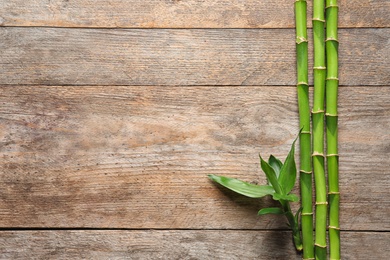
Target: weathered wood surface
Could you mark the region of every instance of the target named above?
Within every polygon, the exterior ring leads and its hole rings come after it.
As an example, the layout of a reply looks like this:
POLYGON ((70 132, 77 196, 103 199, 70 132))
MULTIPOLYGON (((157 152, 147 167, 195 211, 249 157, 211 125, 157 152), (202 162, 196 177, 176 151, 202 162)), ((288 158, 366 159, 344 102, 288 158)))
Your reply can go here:
MULTIPOLYGON (((0 227, 72 227, 117 228, 258 229, 285 228, 284 218, 256 217, 259 207, 269 204, 269 200, 248 200, 217 188, 205 177, 207 173, 222 174, 264 183, 265 179, 258 166, 258 151, 267 157, 270 153, 284 157, 298 130, 295 87, 212 87, 82 86, 0 86, 1 161, 0 168, 0 227)), ((390 230, 389 172, 390 126, 390 87, 342 87, 340 95, 340 153, 342 202, 341 207, 341 225, 343 230, 390 230)))
MULTIPOLYGON (((294 16, 293 1, 289 0, 276 1, 268 0, 181 0, 139 0, 135 1, 115 0, 106 1, 100 0, 58 0, 46 1, 32 0, 28 1, 22 0, 0 1, 0 24, 4 26, 48 26, 71 27, 115 27, 130 28, 134 27, 141 28, 294 28, 294 16)), ((390 23, 390 2, 386 0, 362 1, 356 0, 340 1, 340 27, 388 27, 390 23)), ((308 14, 309 20, 312 14, 308 14)))
MULTIPOLYGON (((1 64, 0 84, 86 85, 295 85, 295 38, 293 29, 269 30, 265 29, 203 30, 184 30, 180 29, 158 30, 141 30, 135 29, 121 30, 47 28, 0 28, 1 48, 0 56, 1 64)), ((349 47, 340 49, 340 85, 390 85, 390 71, 389 67, 390 53, 390 29, 349 29, 340 31, 341 45, 349 47)))
MULTIPOLYGON (((71 0, 31 1, 0 1, 0 229, 0 259, 301 259, 295 253, 283 218, 259 217, 255 215, 259 208, 271 204, 271 200, 252 200, 237 196, 212 184, 206 177, 207 173, 221 174, 261 183, 266 182, 258 163, 258 153, 285 156, 298 128, 295 82, 295 47, 293 1, 247 0, 142 0, 133 1, 71 0)), ((389 255, 390 225, 389 174, 390 130, 390 2, 386 0, 360 1, 340 1, 340 166, 342 259, 387 259, 389 255)))
MULTIPOLYGON (((214 231, 210 230, 202 231, 163 231, 149 230, 131 231, 127 230, 107 231, 57 231, 1 231, 0 236, 0 253, 2 259, 189 259, 198 259, 202 260, 213 259, 257 259, 268 260, 274 259, 297 260, 302 258, 295 253, 289 232, 273 231, 234 231, 228 230, 214 231)), ((390 232, 341 232, 342 245, 342 259, 351 260, 370 260, 387 259, 390 254, 388 243, 390 239, 390 232)))

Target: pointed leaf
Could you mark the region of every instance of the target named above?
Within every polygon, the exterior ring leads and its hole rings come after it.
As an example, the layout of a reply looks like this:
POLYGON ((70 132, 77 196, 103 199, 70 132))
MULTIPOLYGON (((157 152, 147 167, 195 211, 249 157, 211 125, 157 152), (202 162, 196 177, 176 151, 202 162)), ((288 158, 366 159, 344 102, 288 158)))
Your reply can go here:
POLYGON ((267 195, 271 195, 275 192, 273 188, 267 185, 257 185, 249 183, 236 179, 222 176, 212 175, 207 175, 210 179, 231 190, 242 195, 253 198, 259 198, 263 197, 267 195))
POLYGON ((298 202, 299 200, 298 196, 297 196, 294 194, 289 194, 287 195, 276 193, 273 194, 273 199, 276 200, 282 200, 294 202, 298 202))
POLYGON ((281 168, 282 168, 283 164, 280 160, 275 157, 276 156, 271 155, 269 158, 268 162, 270 166, 274 169, 275 172, 277 177, 279 177, 281 168))
POLYGON ((258 215, 273 214, 280 214, 278 215, 284 214, 283 210, 280 208, 276 207, 274 208, 264 208, 260 210, 259 209, 258 215))
POLYGON ((295 143, 297 139, 295 139, 292 145, 289 153, 281 169, 280 174, 278 180, 285 194, 288 194, 293 188, 295 184, 296 178, 296 172, 297 170, 295 161, 294 157, 295 149, 295 143))
POLYGON ((267 162, 263 160, 261 156, 260 157, 260 161, 261 167, 265 174, 269 182, 277 193, 281 193, 283 192, 279 184, 275 171, 267 162))
POLYGON ((295 219, 296 224, 297 222, 297 227, 299 222, 300 217, 299 219, 301 213, 303 209, 303 207, 300 207, 296 213, 294 217, 295 219))

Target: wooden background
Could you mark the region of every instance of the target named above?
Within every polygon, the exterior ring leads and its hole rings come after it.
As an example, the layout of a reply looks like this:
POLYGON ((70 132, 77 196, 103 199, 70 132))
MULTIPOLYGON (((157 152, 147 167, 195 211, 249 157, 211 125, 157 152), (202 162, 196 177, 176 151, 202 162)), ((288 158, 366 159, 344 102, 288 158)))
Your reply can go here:
MULTIPOLYGON (((252 200, 237 196, 212 184, 205 176, 210 173, 226 175, 264 184, 265 180, 258 163, 258 152, 284 157, 298 131, 298 120, 295 84, 295 41, 293 1, 249 0, 93 0, 1 0, 0 5, 0 152, 0 259, 301 259, 294 251, 290 235, 283 218, 255 216, 258 209, 271 203, 269 199, 252 200)), ((352 0, 340 2, 340 162, 342 259, 388 259, 390 236, 390 0, 361 1, 352 0)))

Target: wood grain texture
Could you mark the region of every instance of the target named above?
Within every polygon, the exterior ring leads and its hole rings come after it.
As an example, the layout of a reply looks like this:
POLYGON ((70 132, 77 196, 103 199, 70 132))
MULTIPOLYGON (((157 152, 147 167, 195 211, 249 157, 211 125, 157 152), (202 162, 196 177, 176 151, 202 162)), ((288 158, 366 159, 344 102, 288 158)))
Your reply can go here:
MULTIPOLYGON (((290 232, 272 231, 233 231, 229 230, 217 231, 160 231, 152 230, 146 231, 126 230, 114 231, 107 230, 103 231, 1 231, 0 236, 0 253, 3 259, 188 259, 213 259, 257 259, 268 260, 274 259, 297 260, 302 258, 295 253, 290 236, 290 232)), ((341 232, 342 258, 348 260, 362 260, 387 259, 390 253, 388 242, 390 238, 390 233, 360 232, 341 232)))
MULTIPOLYGON (((294 28, 294 16, 293 1, 289 0, 276 1, 266 0, 201 0, 135 0, 131 1, 119 0, 111 0, 107 1, 99 0, 62 0, 42 1, 36 0, 30 1, 18 0, 0 1, 0 8, 1 26, 44 26, 75 27, 146 28, 294 28)), ((340 27, 388 27, 390 23, 390 3, 386 0, 364 1, 353 0, 349 1, 340 1, 340 27)), ((311 1, 308 1, 310 10, 311 1)))
MULTIPOLYGON (((284 218, 256 217, 258 208, 270 204, 270 200, 249 200, 215 187, 205 176, 210 173, 237 177, 253 182, 266 183, 258 164, 258 152, 267 157, 270 153, 284 158, 298 130, 295 87, 211 87, 83 86, 1 86, 0 97, 1 155, 0 174, 0 227, 81 227, 104 228, 215 228, 246 229, 285 228, 284 218)), ((340 182, 342 195, 341 226, 343 230, 390 230, 389 172, 390 126, 390 87, 342 87, 340 95, 340 182)))
MULTIPOLYGON (((84 85, 295 85, 295 56, 294 29, 268 30, 114 30, 47 28, 0 28, 1 48, 0 58, 1 64, 0 84, 84 85)), ((390 57, 390 29, 350 29, 340 31, 340 41, 343 46, 349 46, 340 50, 340 85, 390 85, 390 70, 388 64, 390 57)))
MULTIPOLYGON (((258 153, 284 157, 297 133, 298 117, 295 84, 295 39, 293 1, 249 0, 62 0, 37 1, 8 0, 0 3, 0 259, 295 259, 302 259, 295 251, 283 217, 255 215, 259 208, 274 205, 270 198, 255 200, 236 195, 210 182, 205 175, 212 173, 236 177, 255 183, 266 183, 259 165, 258 153)), ((390 0, 351 1, 339 1, 340 51, 340 148, 341 230, 342 258, 354 260, 389 259, 390 223, 390 131, 390 0)), ((311 1, 309 1, 308 25, 311 26, 311 1)), ((310 35, 309 54, 312 49, 310 35)))

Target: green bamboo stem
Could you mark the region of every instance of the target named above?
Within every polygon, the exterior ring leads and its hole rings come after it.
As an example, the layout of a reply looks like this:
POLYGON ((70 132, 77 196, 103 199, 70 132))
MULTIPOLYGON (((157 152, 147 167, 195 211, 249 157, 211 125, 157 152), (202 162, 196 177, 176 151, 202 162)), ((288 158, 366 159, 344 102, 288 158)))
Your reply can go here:
POLYGON ((338 158, 338 111, 337 107, 338 97, 338 23, 338 5, 337 0, 326 0, 326 36, 327 68, 326 91, 326 105, 327 109, 326 118, 327 148, 327 169, 328 173, 329 201, 329 245, 330 259, 340 259, 340 237, 339 214, 339 200, 340 200, 338 171, 339 171, 338 158))
POLYGON ((324 148, 324 120, 325 110, 324 106, 325 94, 325 80, 326 76, 325 57, 325 0, 313 0, 313 34, 314 56, 314 97, 312 114, 313 126, 313 152, 312 156, 313 162, 313 166, 316 194, 315 236, 315 259, 326 259, 327 255, 326 233, 327 223, 327 197, 326 188, 324 148))
POLYGON ((287 201, 280 200, 284 214, 285 215, 292 230, 293 240, 295 247, 298 252, 302 251, 303 247, 300 232, 299 227, 291 210, 290 203, 287 201))
POLYGON ((302 238, 303 248, 303 259, 314 259, 313 224, 312 191, 312 177, 311 154, 311 143, 310 120, 309 90, 308 77, 308 50, 307 27, 307 4, 306 0, 295 0, 295 7, 296 35, 296 49, 297 71, 297 87, 300 127, 301 131, 299 140, 300 150, 300 179, 301 201, 302 210, 301 217, 302 238))

